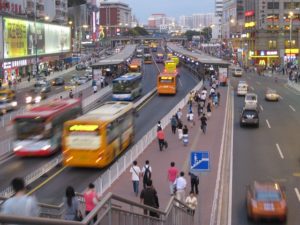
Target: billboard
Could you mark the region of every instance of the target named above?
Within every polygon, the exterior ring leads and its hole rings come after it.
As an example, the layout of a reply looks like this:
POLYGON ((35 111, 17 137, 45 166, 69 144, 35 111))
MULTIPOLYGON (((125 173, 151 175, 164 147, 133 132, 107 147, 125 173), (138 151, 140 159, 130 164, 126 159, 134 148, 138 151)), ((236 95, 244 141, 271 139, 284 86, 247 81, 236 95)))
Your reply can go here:
POLYGON ((17 19, 4 17, 3 20, 3 24, 4 58, 7 59, 23 57, 27 57, 36 55, 44 55, 57 53, 66 52, 70 51, 70 45, 71 31, 70 27, 43 23, 17 19))
POLYGON ((0 76, 1 74, 1 65, 3 57, 3 34, 2 36, 3 32, 2 25, 1 20, 2 22, 2 18, 0 15, 0 61, 1 59, 0 64, 0 76))

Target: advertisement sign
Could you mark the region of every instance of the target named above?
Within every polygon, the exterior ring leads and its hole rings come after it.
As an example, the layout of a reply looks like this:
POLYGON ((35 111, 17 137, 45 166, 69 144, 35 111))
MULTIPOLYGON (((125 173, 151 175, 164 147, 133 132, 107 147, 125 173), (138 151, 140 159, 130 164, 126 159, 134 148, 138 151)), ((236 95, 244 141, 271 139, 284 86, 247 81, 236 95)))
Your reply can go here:
POLYGON ((57 53, 66 52, 70 51, 70 42, 71 32, 70 27, 63 26, 52 24, 47 24, 43 23, 17 19, 3 17, 4 51, 4 58, 7 59, 23 57, 27 57, 37 55, 43 55, 57 53))
MULTIPOLYGON (((0 15, 0 60, 4 59, 3 58, 3 35, 2 37, 3 31, 2 24, 1 20, 2 22, 2 18, 0 15)), ((1 74, 1 61, 0 63, 0 76, 1 74)))
POLYGON ((225 86, 227 85, 227 79, 228 77, 227 68, 225 68, 219 67, 219 77, 220 85, 225 86))

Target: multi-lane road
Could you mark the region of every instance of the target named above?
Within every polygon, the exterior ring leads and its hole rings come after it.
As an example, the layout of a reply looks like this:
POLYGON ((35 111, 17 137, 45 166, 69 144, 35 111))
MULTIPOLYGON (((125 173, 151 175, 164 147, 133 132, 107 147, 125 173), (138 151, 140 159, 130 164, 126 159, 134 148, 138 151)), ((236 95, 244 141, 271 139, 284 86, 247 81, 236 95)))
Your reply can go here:
MULTIPOLYGON (((248 73, 240 78, 232 78, 231 83, 235 89, 238 80, 247 80, 251 92, 258 94, 260 113, 260 128, 241 128, 239 125, 239 117, 244 101, 243 97, 234 96, 234 124, 233 159, 233 172, 232 225, 240 225, 253 224, 247 218, 245 201, 246 197, 246 186, 254 181, 276 181, 284 185, 287 194, 288 212, 287 225, 299 225, 300 217, 299 211, 300 207, 300 197, 299 193, 300 183, 300 151, 299 147, 300 107, 300 93, 286 86, 286 78, 280 79, 277 84, 274 78, 260 76, 248 73), (265 92, 268 87, 276 90, 280 96, 279 102, 268 102, 264 100, 265 92)), ((268 224, 265 220, 255 224, 268 224)))

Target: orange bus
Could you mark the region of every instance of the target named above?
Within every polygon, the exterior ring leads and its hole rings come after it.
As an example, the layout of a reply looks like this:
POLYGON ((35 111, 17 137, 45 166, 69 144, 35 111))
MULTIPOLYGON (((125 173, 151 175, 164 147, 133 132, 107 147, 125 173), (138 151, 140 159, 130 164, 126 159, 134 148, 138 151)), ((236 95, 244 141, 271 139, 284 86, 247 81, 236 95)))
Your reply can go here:
POLYGON ((119 102, 106 102, 98 108, 88 113, 73 120, 67 121, 64 125, 62 144, 63 154, 63 164, 67 166, 76 167, 87 167, 102 168, 108 165, 133 142, 134 134, 134 118, 133 114, 134 110, 134 105, 130 102, 119 102))
POLYGON ((140 72, 141 70, 142 60, 140 59, 133 59, 129 65, 129 72, 140 72))
POLYGON ((164 73, 160 73, 157 77, 157 92, 159 95, 162 94, 176 94, 177 90, 177 74, 175 73, 168 73, 162 72, 164 73))

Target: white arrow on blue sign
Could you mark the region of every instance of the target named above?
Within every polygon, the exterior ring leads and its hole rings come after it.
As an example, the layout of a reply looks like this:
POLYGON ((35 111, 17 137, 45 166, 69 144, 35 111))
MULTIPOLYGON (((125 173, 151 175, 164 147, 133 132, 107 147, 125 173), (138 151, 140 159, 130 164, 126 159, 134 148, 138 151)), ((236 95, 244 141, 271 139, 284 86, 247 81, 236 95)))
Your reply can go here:
POLYGON ((210 170, 209 152, 207 151, 192 151, 190 157, 190 171, 199 172, 206 172, 210 170))

